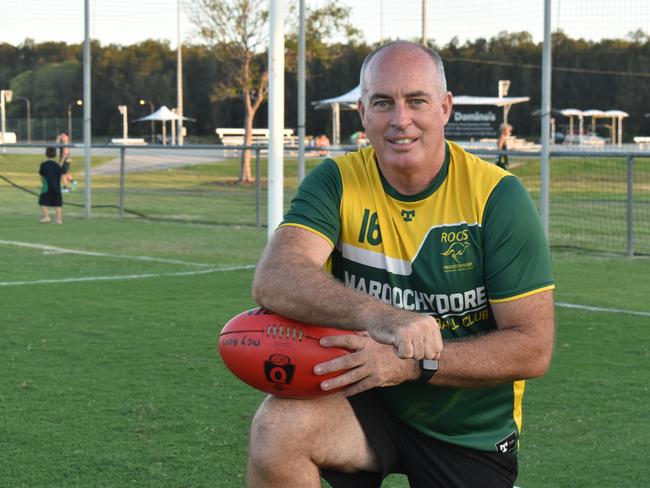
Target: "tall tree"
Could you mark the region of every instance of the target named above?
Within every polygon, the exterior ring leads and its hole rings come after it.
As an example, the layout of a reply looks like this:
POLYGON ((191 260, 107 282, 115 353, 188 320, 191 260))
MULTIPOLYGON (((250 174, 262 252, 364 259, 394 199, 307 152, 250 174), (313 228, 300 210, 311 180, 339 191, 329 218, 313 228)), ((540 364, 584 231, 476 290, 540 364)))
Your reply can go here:
MULTIPOLYGON (((202 38, 223 53, 222 61, 229 69, 224 70, 227 75, 218 80, 213 88, 212 101, 219 101, 236 96, 242 97, 244 106, 245 145, 252 144, 252 130, 254 117, 266 97, 268 89, 268 72, 265 53, 266 49, 268 13, 265 0, 198 0, 188 5, 192 22, 198 27, 202 38)), ((308 58, 320 58, 326 65, 339 55, 329 50, 331 40, 338 36, 355 46, 361 32, 349 23, 349 9, 337 5, 335 1, 330 1, 318 9, 307 9, 306 24, 308 58)), ((295 63, 297 31, 296 15, 290 15, 287 40, 287 60, 288 72, 295 63)), ((239 181, 248 182, 253 181, 250 165, 250 151, 244 151, 239 181)))
MULTIPOLYGON (((224 70, 225 76, 215 83, 212 93, 212 100, 216 101, 238 96, 242 97, 244 108, 244 125, 245 133, 244 144, 248 146, 252 144, 252 129, 255 115, 266 96, 268 88, 268 71, 262 54, 265 50, 268 12, 265 8, 266 0, 196 0, 188 4, 191 20, 199 29, 201 37, 210 44, 219 47, 224 53, 224 61, 231 65, 232 69, 224 70)), ((240 182, 253 182, 250 162, 250 151, 243 152, 240 175, 240 182)))

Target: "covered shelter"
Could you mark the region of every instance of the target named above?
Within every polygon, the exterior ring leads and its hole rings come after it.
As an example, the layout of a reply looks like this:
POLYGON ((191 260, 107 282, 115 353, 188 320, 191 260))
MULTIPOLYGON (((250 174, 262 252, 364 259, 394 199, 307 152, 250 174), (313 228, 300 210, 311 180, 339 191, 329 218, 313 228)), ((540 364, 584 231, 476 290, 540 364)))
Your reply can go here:
POLYGON ((317 109, 330 109, 332 114, 332 141, 333 145, 340 145, 340 110, 357 110, 357 102, 361 95, 360 86, 357 86, 350 91, 339 96, 320 100, 312 102, 312 106, 317 109))
MULTIPOLYGON (((167 121, 177 121, 181 118, 178 114, 168 108, 167 106, 163 105, 156 111, 146 116, 134 120, 137 121, 158 121, 162 122, 162 141, 163 145, 166 145, 166 125, 167 121)), ((175 124, 171 124, 172 132, 172 144, 175 144, 175 137, 176 133, 175 124)), ((195 119, 187 117, 182 117, 183 120, 191 121, 195 121, 195 119)))
POLYGON ((611 140, 612 144, 622 145, 622 128, 623 118, 627 117, 630 115, 624 111, 618 110, 609 110, 604 112, 604 117, 608 117, 611 118, 612 125, 611 130, 611 140))
POLYGON ((560 112, 561 114, 569 118, 569 136, 572 137, 574 136, 574 130, 573 117, 578 117, 579 121, 579 136, 581 137, 583 133, 583 120, 584 120, 582 111, 574 108, 561 109, 560 112))
POLYGON ((584 117, 591 117, 591 132, 595 134, 596 122, 597 118, 606 118, 611 119, 611 144, 616 144, 621 145, 622 141, 622 120, 630 114, 620 110, 612 110, 604 111, 596 109, 591 109, 583 111, 572 108, 560 110, 562 115, 569 117, 569 136, 572 140, 574 135, 573 128, 573 117, 578 117, 580 123, 579 130, 578 141, 582 143, 584 131, 584 117))
MULTIPOLYGON (((335 97, 319 100, 312 102, 312 106, 317 109, 323 109, 330 108, 332 112, 332 131, 333 139, 332 143, 335 145, 340 145, 340 110, 357 110, 357 102, 361 95, 360 86, 356 86, 355 88, 341 95, 335 97)), ((503 107, 503 121, 507 122, 508 113, 512 105, 529 101, 530 97, 483 97, 475 96, 459 95, 453 97, 453 102, 454 106, 490 106, 503 107)))
POLYGON ((604 116, 604 112, 602 110, 594 109, 589 109, 582 112, 583 117, 591 117, 591 132, 595 134, 596 130, 596 122, 598 118, 602 118, 604 116))

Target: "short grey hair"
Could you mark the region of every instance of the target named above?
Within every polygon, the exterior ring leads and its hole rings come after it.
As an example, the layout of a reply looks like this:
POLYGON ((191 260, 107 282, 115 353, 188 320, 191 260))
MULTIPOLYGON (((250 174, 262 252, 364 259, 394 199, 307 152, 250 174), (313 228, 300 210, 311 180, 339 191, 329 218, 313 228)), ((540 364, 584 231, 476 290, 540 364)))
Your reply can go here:
POLYGON ((438 89, 440 94, 443 95, 447 92, 447 85, 443 61, 438 53, 420 44, 408 41, 395 41, 382 45, 375 49, 367 55, 362 64, 360 72, 360 97, 363 98, 367 90, 367 84, 366 80, 368 67, 372 59, 380 52, 386 49, 394 47, 407 47, 419 49, 429 55, 433 61, 436 69, 438 81, 438 89))

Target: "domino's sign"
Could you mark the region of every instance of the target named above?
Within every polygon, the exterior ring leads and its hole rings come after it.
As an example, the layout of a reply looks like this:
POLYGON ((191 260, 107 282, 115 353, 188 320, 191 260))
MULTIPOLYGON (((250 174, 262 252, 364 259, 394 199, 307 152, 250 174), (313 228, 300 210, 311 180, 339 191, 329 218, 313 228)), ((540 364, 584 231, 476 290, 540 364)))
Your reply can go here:
POLYGON ((476 105, 459 105, 454 107, 449 121, 445 129, 445 135, 448 139, 465 140, 483 138, 492 138, 497 137, 500 118, 496 106, 476 105))

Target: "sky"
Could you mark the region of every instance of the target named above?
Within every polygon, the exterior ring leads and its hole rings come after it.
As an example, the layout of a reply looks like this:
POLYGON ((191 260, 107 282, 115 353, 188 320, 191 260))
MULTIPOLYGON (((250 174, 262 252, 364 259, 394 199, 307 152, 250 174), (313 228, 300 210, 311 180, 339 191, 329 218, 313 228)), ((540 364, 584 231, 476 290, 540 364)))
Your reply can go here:
MULTIPOLYGON (((543 0, 428 0, 429 10, 428 35, 439 45, 445 45, 455 36, 461 43, 481 37, 490 38, 502 31, 515 32, 528 30, 536 41, 541 41, 543 34, 543 0)), ((150 39, 169 40, 172 46, 176 46, 178 36, 177 23, 177 0, 90 0, 90 35, 105 45, 112 43, 127 45, 150 39)), ((0 41, 15 45, 21 44, 27 37, 39 42, 47 41, 82 42, 84 34, 84 0, 0 0, 0 41)), ((642 28, 650 35, 650 0, 552 0, 551 30, 561 29, 571 37, 598 40, 602 38, 623 38, 630 32, 642 28)), ((411 39, 422 35, 422 0, 339 0, 339 4, 350 7, 354 24, 361 30, 366 41, 372 43, 388 38, 411 39)), ((197 40, 195 27, 185 15, 185 4, 181 3, 181 38, 183 42, 197 40)), ((324 5, 327 0, 306 0, 307 9, 324 5)), ((292 1, 284 0, 287 5, 292 1)))

